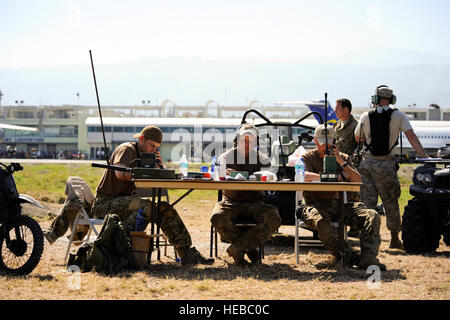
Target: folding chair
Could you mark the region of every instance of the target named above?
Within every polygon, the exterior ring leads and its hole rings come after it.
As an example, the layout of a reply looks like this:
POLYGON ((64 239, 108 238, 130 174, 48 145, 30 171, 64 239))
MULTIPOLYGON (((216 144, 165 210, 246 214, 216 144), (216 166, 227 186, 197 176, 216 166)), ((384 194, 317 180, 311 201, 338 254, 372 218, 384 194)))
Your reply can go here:
POLYGON ((76 242, 77 246, 78 245, 85 243, 90 239, 91 232, 94 231, 96 237, 98 237, 99 232, 96 230, 95 225, 103 225, 104 219, 94 219, 90 218, 83 207, 78 211, 73 224, 73 230, 69 238, 69 242, 66 251, 64 261, 66 265, 67 263, 70 250, 76 230, 78 225, 85 225, 89 226, 89 230, 86 236, 81 240, 76 242))
MULTIPOLYGON (((318 236, 318 232, 308 227, 306 223, 301 219, 297 217, 296 212, 294 212, 295 222, 295 243, 294 245, 295 249, 296 263, 299 263, 299 246, 312 247, 323 247, 323 243, 321 241, 318 236), (302 229, 307 230, 313 233, 312 236, 308 237, 304 236, 300 236, 300 230, 302 229)), ((303 199, 303 191, 297 191, 296 194, 296 204, 303 199)), ((344 234, 345 240, 347 240, 347 226, 344 226, 345 233, 344 234)), ((336 228, 338 228, 338 223, 333 221, 332 225, 336 228)))
POLYGON ((70 176, 66 182, 65 193, 67 196, 66 201, 74 201, 79 202, 79 209, 70 227, 71 231, 71 235, 69 236, 69 240, 64 259, 64 263, 67 264, 71 246, 74 242, 74 238, 78 225, 84 225, 89 227, 89 230, 84 238, 75 242, 78 245, 85 243, 90 239, 92 229, 97 237, 98 233, 94 225, 103 225, 103 219, 91 219, 85 209, 85 204, 91 206, 95 198, 89 187, 82 178, 75 176, 70 176))

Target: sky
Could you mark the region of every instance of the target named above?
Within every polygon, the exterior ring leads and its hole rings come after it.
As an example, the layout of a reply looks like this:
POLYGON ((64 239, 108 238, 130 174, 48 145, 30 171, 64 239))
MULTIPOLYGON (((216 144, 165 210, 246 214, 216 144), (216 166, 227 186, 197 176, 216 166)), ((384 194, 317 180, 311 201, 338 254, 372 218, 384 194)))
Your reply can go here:
MULTIPOLYGON (((93 52, 95 63, 102 64, 128 62, 146 58, 173 58, 227 61, 265 61, 274 62, 343 61, 353 53, 366 49, 377 51, 379 47, 407 52, 428 53, 438 56, 450 57, 450 18, 450 0, 398 0, 394 1, 380 0, 321 0, 315 1, 291 0, 221 0, 167 0, 163 1, 143 0, 112 1, 100 0, 61 1, 53 0, 0 0, 0 68, 22 68, 57 67, 89 64, 89 49, 93 52)), ((370 67, 370 60, 365 63, 370 67)))
POLYGON ((310 58, 336 56, 366 46, 380 45, 392 48, 428 52, 450 56, 450 21, 448 17, 450 2, 445 0, 415 1, 407 0, 387 1, 343 0, 295 1, 236 0, 220 1, 208 0, 124 1, 0 0, 0 67, 27 67, 72 65, 83 63, 90 48, 103 63, 130 61, 144 57, 174 57, 212 59, 294 61, 310 58))

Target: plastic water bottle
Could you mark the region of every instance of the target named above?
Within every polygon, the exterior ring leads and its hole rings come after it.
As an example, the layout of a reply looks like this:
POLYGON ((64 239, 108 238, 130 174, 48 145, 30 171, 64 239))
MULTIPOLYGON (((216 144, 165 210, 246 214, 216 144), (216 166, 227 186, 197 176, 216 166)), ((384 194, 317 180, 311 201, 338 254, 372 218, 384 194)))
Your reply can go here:
POLYGON ((188 175, 188 165, 189 167, 188 161, 185 154, 183 154, 180 160, 180 173, 184 176, 182 177, 187 177, 188 175))
POLYGON ((144 231, 145 229, 145 223, 143 213, 142 215, 143 210, 141 209, 139 209, 138 214, 136 216, 136 220, 135 231, 144 231))
POLYGON ((299 157, 296 162, 295 165, 295 182, 304 182, 305 180, 305 166, 303 160, 303 158, 299 157))
POLYGON ((214 156, 211 162, 211 165, 210 174, 213 179, 215 179, 216 162, 217 157, 215 156, 214 156))
POLYGON ((225 180, 226 178, 226 165, 227 161, 225 156, 221 159, 220 164, 220 166, 218 170, 219 172, 219 180, 225 180))

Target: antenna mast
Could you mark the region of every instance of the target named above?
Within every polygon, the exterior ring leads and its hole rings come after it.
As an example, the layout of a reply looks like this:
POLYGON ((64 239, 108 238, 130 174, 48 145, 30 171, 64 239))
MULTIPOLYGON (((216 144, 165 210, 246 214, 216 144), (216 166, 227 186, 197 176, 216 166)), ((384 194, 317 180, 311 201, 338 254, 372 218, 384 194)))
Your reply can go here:
POLYGON ((93 61, 92 54, 91 50, 89 50, 90 57, 92 70, 95 87, 97 101, 99 112, 103 137, 105 153, 105 159, 108 165, 109 165, 109 157, 108 152, 105 135, 104 127, 103 123, 101 110, 98 92, 97 86, 95 73, 93 61))

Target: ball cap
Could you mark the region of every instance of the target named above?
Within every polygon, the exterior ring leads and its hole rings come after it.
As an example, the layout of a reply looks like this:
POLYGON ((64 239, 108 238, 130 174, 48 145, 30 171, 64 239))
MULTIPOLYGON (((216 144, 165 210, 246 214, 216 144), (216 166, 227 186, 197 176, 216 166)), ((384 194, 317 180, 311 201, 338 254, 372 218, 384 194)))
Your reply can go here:
POLYGON ((163 134, 161 130, 158 127, 154 126, 147 126, 139 133, 134 134, 133 138, 138 138, 142 135, 146 139, 148 139, 158 143, 161 143, 162 141, 163 134))
POLYGON ((384 85, 377 87, 376 91, 375 92, 380 98, 384 98, 389 99, 393 96, 393 90, 388 87, 384 85))
MULTIPOLYGON (((318 126, 317 126, 314 133, 314 137, 318 140, 319 144, 323 144, 326 142, 325 135, 325 126, 326 125, 322 124, 318 126)), ((334 139, 336 138, 336 134, 334 129, 331 125, 327 125, 327 143, 329 144, 333 144, 334 139)))
POLYGON ((239 129, 237 133, 240 136, 247 135, 251 135, 255 137, 255 139, 258 135, 258 131, 256 127, 254 125, 250 124, 243 124, 239 129))

